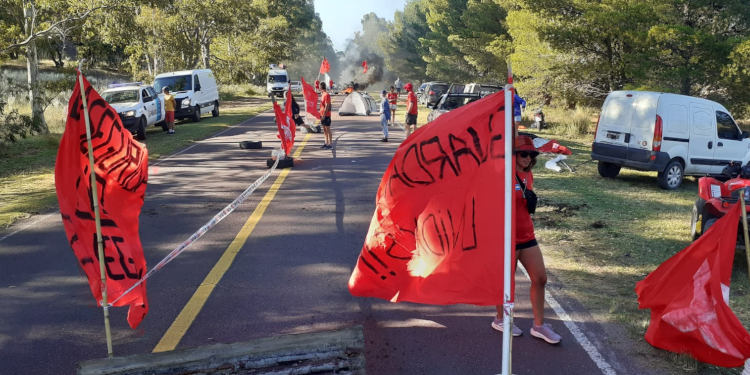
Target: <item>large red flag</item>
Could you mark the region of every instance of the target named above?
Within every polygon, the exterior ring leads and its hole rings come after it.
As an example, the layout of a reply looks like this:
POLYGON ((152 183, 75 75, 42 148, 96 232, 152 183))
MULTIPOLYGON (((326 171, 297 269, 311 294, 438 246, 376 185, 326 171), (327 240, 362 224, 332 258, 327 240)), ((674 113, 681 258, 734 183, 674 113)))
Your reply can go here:
POLYGON ((503 281, 503 219, 505 207, 504 196, 504 94, 500 92, 445 114, 426 126, 420 128, 399 146, 382 179, 376 197, 376 207, 365 242, 349 282, 349 291, 356 296, 375 297, 395 302, 404 301, 433 304, 467 303, 481 305, 494 305, 502 303, 503 281))
MULTIPOLYGON (((145 146, 135 141, 129 131, 124 128, 117 113, 91 86, 87 80, 83 78, 90 121, 100 213, 106 272, 107 293, 109 301, 114 300, 139 280, 147 269, 138 232, 139 218, 146 188, 148 155, 145 146)), ((58 151, 55 168, 55 182, 61 214, 68 241, 87 277, 92 294, 99 304, 102 300, 100 271, 94 211, 93 207, 85 120, 79 84, 77 80, 69 104, 65 130, 58 151)), ((136 328, 148 312, 145 281, 117 302, 116 306, 130 305, 127 319, 130 326, 136 328)))
POLYGON ((324 58, 321 64, 319 72, 320 74, 324 74, 330 71, 330 66, 328 61, 324 56, 324 58))
POLYGON ((741 367, 750 355, 750 335, 728 305, 730 283, 740 209, 738 204, 712 226, 696 241, 663 263, 643 280, 637 283, 635 290, 638 295, 639 307, 651 309, 651 320, 645 336, 646 340, 654 346, 677 353, 688 353, 700 361, 726 367, 741 367))
POLYGON ((368 69, 367 63, 368 62, 364 61, 362 62, 363 72, 365 74, 366 74, 368 69))
POLYGON ((291 107, 290 93, 288 90, 285 108, 285 111, 282 111, 279 105, 274 101, 273 105, 279 134, 277 136, 281 141, 282 148, 287 156, 290 154, 294 141, 294 126, 289 125, 294 123, 293 119, 291 116, 292 112, 291 107))
POLYGON ((318 95, 315 89, 301 77, 301 80, 303 88, 303 95, 305 99, 305 111, 316 118, 320 120, 320 116, 318 106, 318 95))

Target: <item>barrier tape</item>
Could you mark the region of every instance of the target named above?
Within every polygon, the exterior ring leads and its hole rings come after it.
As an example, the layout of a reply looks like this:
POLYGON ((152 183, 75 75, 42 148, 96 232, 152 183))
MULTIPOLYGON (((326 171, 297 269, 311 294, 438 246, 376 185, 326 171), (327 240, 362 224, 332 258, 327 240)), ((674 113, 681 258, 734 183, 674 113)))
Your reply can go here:
POLYGON ((274 150, 272 154, 276 158, 273 166, 262 176, 245 189, 237 198, 218 213, 204 225, 183 242, 158 263, 133 285, 107 306, 112 306, 122 298, 137 287, 152 275, 183 252, 188 247, 200 238, 207 232, 231 213, 253 193, 273 172, 277 167, 279 161, 284 155, 283 151, 279 150, 274 150))

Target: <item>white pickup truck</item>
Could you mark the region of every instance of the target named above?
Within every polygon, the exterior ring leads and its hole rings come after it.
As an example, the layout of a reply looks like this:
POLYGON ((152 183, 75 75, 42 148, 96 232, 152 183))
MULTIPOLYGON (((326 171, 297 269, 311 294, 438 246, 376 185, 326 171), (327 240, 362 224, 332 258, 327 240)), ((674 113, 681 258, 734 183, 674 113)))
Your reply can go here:
POLYGON ((114 84, 101 93, 102 98, 108 102, 118 113, 124 126, 134 134, 138 140, 145 140, 145 130, 147 126, 163 123, 165 117, 165 113, 163 100, 156 92, 152 86, 143 84, 139 82, 132 83, 114 84))

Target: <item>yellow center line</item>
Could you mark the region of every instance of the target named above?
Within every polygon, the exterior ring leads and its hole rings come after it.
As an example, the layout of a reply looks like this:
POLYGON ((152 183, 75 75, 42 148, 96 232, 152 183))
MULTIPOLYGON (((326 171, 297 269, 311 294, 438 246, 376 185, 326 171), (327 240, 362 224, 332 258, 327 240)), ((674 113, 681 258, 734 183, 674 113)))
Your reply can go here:
MULTIPOLYGON (((246 242, 289 173, 290 169, 283 169, 263 198, 234 239, 230 244, 171 325, 152 352, 160 352, 174 350, 190 327, 210 296, 215 287, 220 281, 232 264, 237 254, 246 242)), ((293 158, 298 158, 313 133, 307 133, 301 145, 296 148, 293 158)))

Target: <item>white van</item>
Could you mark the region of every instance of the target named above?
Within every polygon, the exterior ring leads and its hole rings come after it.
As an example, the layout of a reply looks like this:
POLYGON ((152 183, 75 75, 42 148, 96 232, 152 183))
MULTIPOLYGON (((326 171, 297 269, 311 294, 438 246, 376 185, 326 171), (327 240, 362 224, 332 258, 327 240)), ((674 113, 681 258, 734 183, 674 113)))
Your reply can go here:
POLYGON ((288 89, 289 79, 287 71, 284 65, 278 66, 274 64, 271 64, 267 77, 267 92, 269 97, 276 95, 280 97, 283 97, 285 91, 288 89))
POLYGON ((163 73, 156 75, 153 86, 158 93, 161 93, 163 87, 168 86, 171 93, 175 95, 176 106, 175 115, 175 119, 191 118, 195 122, 200 121, 201 115, 210 112, 214 118, 219 116, 219 96, 217 84, 211 69, 198 69, 163 73))
POLYGON ((602 108, 592 148, 591 158, 598 161, 598 171, 601 176, 615 178, 622 167, 658 172, 658 184, 665 189, 675 189, 680 186, 684 175, 718 175, 729 162, 741 162, 744 166, 750 159, 750 141, 748 132, 742 132, 727 109, 720 104, 706 99, 666 93, 638 91, 614 91, 607 96, 602 108))

